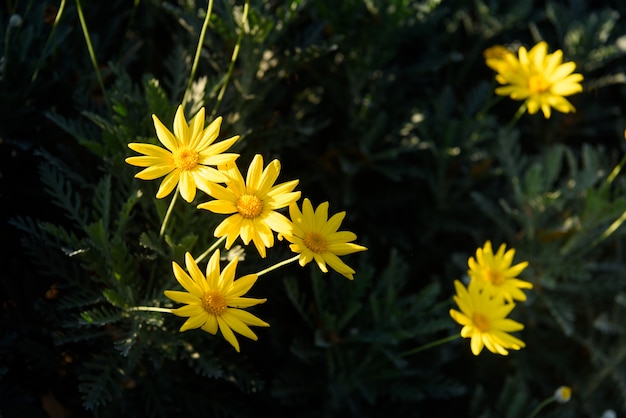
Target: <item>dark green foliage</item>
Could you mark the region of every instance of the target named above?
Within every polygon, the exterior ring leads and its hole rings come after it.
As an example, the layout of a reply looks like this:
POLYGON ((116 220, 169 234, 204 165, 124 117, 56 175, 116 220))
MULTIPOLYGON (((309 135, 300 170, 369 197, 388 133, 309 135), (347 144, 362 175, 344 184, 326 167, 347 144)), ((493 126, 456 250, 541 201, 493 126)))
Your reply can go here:
MULTIPOLYGON (((245 1, 215 0, 194 79, 187 90, 208 1, 166 0, 89 2, 81 1, 104 87, 102 91, 90 60, 74 2, 68 1, 55 28, 59 2, 10 1, 0 9, 0 171, 3 259, 0 347, 0 416, 252 417, 268 414, 307 417, 428 417, 525 418, 562 384, 573 388, 569 404, 549 403, 536 417, 597 418, 609 409, 626 414, 626 279, 623 224, 626 219, 626 184, 623 171, 624 135, 626 7, 620 2, 549 1, 251 0, 242 33, 245 1), (204 106, 208 119, 223 116, 219 139, 242 136, 234 147, 242 173, 256 153, 281 163, 279 182, 299 179, 298 190, 316 206, 328 200, 331 214, 347 211, 341 229, 355 232, 367 251, 342 257, 356 272, 353 282, 333 271, 323 275, 314 262, 302 268, 295 262, 262 276, 247 296, 268 299, 249 310, 272 326, 254 329, 258 342, 240 336, 241 354, 221 338, 199 330, 178 332, 185 318, 136 307, 177 307, 162 291, 181 289, 172 272, 172 261, 183 265, 186 251, 197 257, 215 242, 213 232, 223 217, 195 207, 209 198, 202 191, 190 205, 178 198, 164 236, 158 234, 171 198, 155 199, 160 180, 146 181, 133 178, 140 169, 126 163, 132 141, 158 145, 152 114, 169 127, 185 94, 187 120, 204 106), (527 346, 504 357, 486 351, 473 357, 467 338, 422 350, 417 347, 457 335, 462 327, 449 316, 455 280, 466 280, 467 260, 487 240, 516 249, 515 262, 530 262, 521 277, 535 285, 510 316, 526 326, 518 335, 527 346), (521 102, 494 96, 494 74, 485 64, 482 51, 496 44, 530 47, 543 39, 584 75, 584 92, 569 97, 577 112, 527 115, 510 124, 521 102), (241 33, 238 57, 229 75, 232 54, 241 33)), ((277 241, 265 260, 249 245, 237 267, 237 277, 259 271, 292 256, 286 241, 277 241)))

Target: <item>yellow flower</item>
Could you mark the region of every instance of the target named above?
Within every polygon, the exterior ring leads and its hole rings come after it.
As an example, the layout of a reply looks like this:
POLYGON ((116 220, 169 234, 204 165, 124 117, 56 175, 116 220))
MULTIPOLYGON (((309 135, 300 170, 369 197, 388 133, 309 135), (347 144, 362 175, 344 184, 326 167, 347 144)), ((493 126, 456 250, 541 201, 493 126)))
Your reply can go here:
POLYGON ((205 112, 203 107, 187 125, 181 104, 177 110, 174 120, 173 133, 168 130, 155 115, 152 115, 157 136, 166 149, 151 144, 137 143, 128 144, 129 148, 145 155, 141 156, 130 157, 125 160, 128 164, 146 168, 134 176, 143 180, 151 180, 164 176, 156 195, 159 199, 168 196, 176 186, 180 185, 180 194, 189 203, 195 198, 196 188, 207 192, 210 182, 223 182, 227 180, 223 174, 211 166, 233 162, 240 155, 232 153, 223 153, 236 142, 239 136, 235 136, 226 140, 213 144, 219 133, 222 118, 218 117, 204 129, 205 112))
POLYGON ((292 203, 289 207, 290 216, 293 223, 293 233, 283 235, 290 243, 290 249, 294 252, 300 254, 299 263, 301 267, 314 260, 324 273, 328 273, 326 262, 333 269, 352 281, 355 271, 343 262, 338 256, 346 255, 359 251, 367 250, 367 248, 350 242, 357 238, 354 233, 347 231, 337 231, 345 216, 345 212, 338 213, 328 219, 329 202, 322 202, 314 212, 310 199, 304 199, 301 213, 296 203, 292 203))
POLYGON ((238 259, 232 259, 220 274, 220 257, 219 250, 215 250, 207 265, 206 276, 200 270, 190 253, 185 253, 185 261, 189 275, 175 262, 173 262, 173 272, 178 282, 187 292, 168 290, 164 292, 167 297, 177 302, 187 304, 171 311, 175 315, 188 318, 180 328, 180 332, 192 329, 199 328, 214 335, 220 330, 224 338, 239 352, 239 344, 233 331, 256 341, 257 337, 248 325, 268 327, 270 325, 242 309, 262 303, 267 299, 255 299, 242 297, 255 283, 258 277, 254 274, 244 276, 235 281, 234 277, 238 259))
POLYGON ((520 323, 506 317, 516 305, 512 303, 503 303, 499 300, 492 298, 472 282, 467 288, 456 279, 454 283, 457 294, 453 298, 461 311, 450 309, 449 313, 454 320, 463 326, 460 333, 463 338, 471 338, 471 350, 474 355, 479 355, 484 347, 495 354, 508 355, 507 349, 519 350, 524 347, 526 343, 507 333, 521 330, 525 327, 520 323))
POLYGON ((506 244, 502 244, 499 248, 497 253, 494 255, 490 241, 486 241, 483 248, 478 248, 476 252, 476 259, 470 257, 468 261, 469 270, 468 274, 472 280, 488 295, 502 301, 503 299, 510 303, 514 300, 525 301, 527 297, 521 289, 530 289, 533 287, 532 283, 518 279, 517 277, 529 264, 525 261, 511 266, 515 253, 515 249, 510 249, 505 253, 506 244))
POLYGON ((217 199, 197 205, 199 209, 204 209, 217 213, 231 215, 220 223, 214 231, 216 237, 227 236, 226 249, 229 249, 239 235, 246 246, 252 240, 260 255, 266 257, 265 249, 274 246, 274 236, 272 231, 280 233, 288 233, 291 229, 291 224, 287 218, 276 211, 300 199, 300 191, 293 192, 299 180, 293 180, 273 186, 280 172, 280 164, 279 160, 274 160, 263 170, 263 157, 257 153, 253 159, 248 169, 245 182, 236 164, 230 163, 220 167, 229 180, 225 188, 216 184, 210 184, 208 188, 208 194, 217 199))
POLYGON ((483 56, 485 60, 487 66, 488 66, 499 73, 507 71, 511 69, 511 65, 514 64, 515 58, 514 54, 510 50, 505 47, 501 45, 495 45, 488 48, 483 52, 483 56))
POLYGON ((583 91, 580 82, 584 79, 581 74, 573 73, 576 67, 574 62, 562 62, 563 54, 560 49, 551 54, 547 53, 548 45, 542 41, 537 44, 528 52, 525 47, 519 47, 517 59, 513 54, 505 54, 498 58, 494 58, 492 53, 487 55, 487 65, 497 72, 496 79, 502 86, 495 89, 496 94, 509 97, 514 100, 524 100, 530 114, 537 113, 540 108, 546 118, 550 118, 552 108, 564 113, 574 112, 576 108, 564 97, 583 91))
POLYGON ((571 387, 567 386, 560 386, 560 387, 556 389, 553 396, 556 401, 561 404, 566 403, 571 399, 572 391, 571 387))

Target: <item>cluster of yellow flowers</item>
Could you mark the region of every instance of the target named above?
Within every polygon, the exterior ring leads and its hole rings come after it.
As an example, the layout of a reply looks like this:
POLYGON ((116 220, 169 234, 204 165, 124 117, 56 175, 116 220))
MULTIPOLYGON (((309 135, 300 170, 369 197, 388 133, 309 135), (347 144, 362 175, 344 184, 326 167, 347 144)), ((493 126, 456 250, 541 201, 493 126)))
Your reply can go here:
POLYGON ((296 256, 256 274, 250 274, 235 280, 238 257, 234 257, 220 272, 220 252, 217 248, 210 257, 205 275, 198 267, 198 261, 188 252, 185 256, 186 272, 176 262, 172 263, 174 276, 186 292, 170 290, 164 291, 167 297, 186 306, 170 310, 173 314, 188 318, 179 331, 198 328, 215 335, 219 329, 226 340, 239 352, 239 344, 233 331, 254 340, 258 337, 248 326, 270 326, 265 322, 243 309, 267 301, 243 297, 255 283, 260 275, 297 259, 302 267, 314 260, 323 272, 328 273, 327 265, 349 279, 353 279, 354 270, 338 257, 368 249, 355 243, 356 235, 348 231, 338 231, 346 212, 341 212, 328 217, 329 202, 323 202, 314 210, 309 199, 304 199, 301 210, 297 203, 302 193, 294 190, 298 184, 298 179, 276 184, 280 171, 280 161, 274 160, 264 167, 262 155, 255 155, 244 178, 237 165, 238 154, 225 152, 238 140, 239 135, 216 143, 222 120, 220 116, 205 127, 205 112, 203 108, 187 123, 182 105, 177 108, 172 132, 153 114, 157 138, 165 148, 146 143, 129 143, 129 148, 144 155, 126 158, 126 163, 145 168, 134 176, 145 181, 164 177, 156 194, 156 198, 164 198, 176 189, 173 202, 178 193, 189 203, 195 200, 197 188, 210 196, 212 200, 199 204, 197 208, 228 216, 215 229, 214 236, 225 241, 225 249, 229 250, 239 236, 246 246, 252 241, 261 257, 266 258, 266 249, 274 245, 274 232, 279 240, 286 239, 296 256), (288 207, 289 218, 278 211, 288 207))
POLYGON ((470 257, 468 261, 470 282, 466 288, 458 279, 454 283, 457 294, 453 297, 460 310, 450 309, 450 315, 457 322, 462 325, 461 336, 465 338, 471 338, 471 350, 474 355, 478 355, 485 346, 491 352, 504 355, 508 354, 507 348, 517 350, 525 346, 524 342, 507 333, 522 330, 524 325, 507 317, 515 306, 514 301, 526 301, 526 296, 521 289, 532 289, 532 283, 516 278, 529 265, 526 261, 511 266, 515 253, 514 249, 506 250, 506 245, 502 244, 494 255, 491 242, 487 241, 482 248, 477 249, 476 258, 470 257))
MULTIPOLYGON (((492 353, 507 355, 509 349, 518 350, 525 346, 524 342, 508 333, 523 330, 523 325, 507 317, 515 306, 515 301, 526 301, 526 296, 521 289, 532 289, 532 283, 517 278, 527 266, 529 262, 524 262, 511 266, 515 252, 512 248, 506 251, 506 245, 502 244, 494 255, 490 240, 476 251, 476 258, 470 257, 468 261, 469 268, 468 273, 470 280, 466 288, 459 280, 455 281, 456 294, 453 298, 460 310, 450 309, 450 314, 455 321, 462 325, 461 337, 471 338, 471 352, 477 356, 485 346, 492 353)), ((549 55, 547 42, 541 41, 529 50, 521 46, 515 55, 511 50, 499 45, 491 47, 484 51, 486 65, 497 72, 495 79, 501 86, 494 89, 497 95, 508 96, 512 99, 524 101, 518 112, 519 116, 527 110, 529 114, 536 114, 540 109, 546 119, 550 118, 552 108, 564 113, 574 112, 575 108, 565 97, 582 91, 583 76, 574 72, 576 65, 572 62, 563 63, 563 54, 560 49, 549 55)))

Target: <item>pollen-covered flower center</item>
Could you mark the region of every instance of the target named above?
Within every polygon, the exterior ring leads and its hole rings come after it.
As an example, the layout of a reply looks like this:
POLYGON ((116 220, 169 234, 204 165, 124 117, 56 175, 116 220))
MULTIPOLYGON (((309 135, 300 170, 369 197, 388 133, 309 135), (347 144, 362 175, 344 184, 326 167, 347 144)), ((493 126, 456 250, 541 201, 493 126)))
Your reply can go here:
POLYGON ((192 150, 186 149, 183 148, 175 152, 173 156, 175 166, 179 168, 184 171, 192 169, 197 166, 199 158, 198 153, 192 150))
POLYGON ((263 207, 263 202, 255 195, 245 194, 238 198, 236 203, 236 207, 238 211, 241 216, 247 219, 253 219, 257 217, 262 213, 263 207))
POLYGON ((309 232, 304 235, 303 241, 304 245, 310 250, 315 253, 321 253, 325 251, 327 246, 326 239, 320 234, 316 232, 309 232))
POLYGON ((547 91, 550 87, 550 83, 546 80, 544 76, 540 74, 533 74, 528 80, 528 88, 531 93, 541 93, 547 91))
POLYGON ((207 313, 219 316, 223 314, 226 311, 227 307, 226 301, 224 295, 218 291, 212 290, 205 293, 202 298, 201 302, 203 308, 207 313))
POLYGON ((494 285, 498 286, 504 283, 506 279, 503 273, 499 271, 490 269, 485 272, 485 277, 486 281, 494 285))
POLYGON ((475 327, 481 332, 486 332, 490 330, 490 322, 489 318, 485 315, 479 312, 475 312, 473 316, 472 320, 475 327))

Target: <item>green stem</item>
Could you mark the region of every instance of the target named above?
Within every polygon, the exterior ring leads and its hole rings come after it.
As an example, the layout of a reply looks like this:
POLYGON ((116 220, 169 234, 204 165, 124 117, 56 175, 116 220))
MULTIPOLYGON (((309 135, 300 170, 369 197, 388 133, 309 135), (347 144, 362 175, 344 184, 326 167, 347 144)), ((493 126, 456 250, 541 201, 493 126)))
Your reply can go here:
POLYGON ((425 350, 457 339, 460 338, 460 334, 456 334, 431 342, 407 351, 401 354, 401 357, 405 357, 425 350))
POLYGON ((52 27, 51 31, 45 44, 32 77, 33 83, 37 79, 41 64, 45 56, 46 51, 56 31, 58 24, 63 13, 65 8, 66 0, 61 0, 61 2, 54 21, 52 27))
POLYGON ((260 276, 276 269, 282 266, 290 263, 297 260, 300 256, 300 254, 298 254, 293 257, 289 259, 285 260, 284 260, 265 269, 257 273, 257 276, 261 277, 260 276))
POLYGON ((536 416, 544 407, 556 400, 555 399, 553 395, 543 401, 535 407, 535 408, 528 417, 528 418, 532 418, 536 416))
POLYGON ((247 19, 248 12, 249 6, 249 0, 246 0, 244 6, 243 14, 242 15, 241 26, 238 38, 232 54, 231 59, 227 73, 217 97, 214 107, 212 111, 209 119, 211 120, 215 117, 218 108, 223 98, 226 88, 231 77, 238 54, 242 40, 247 19))
POLYGON ((82 6, 80 0, 75 0, 76 5, 81 26, 86 42, 88 50, 101 90, 106 102, 107 100, 107 96, 103 81, 101 74, 99 70, 97 61, 91 40, 84 16, 82 6))
POLYGON ((178 185, 173 196, 162 223, 159 236, 161 237, 164 235, 165 229, 170 217, 173 210, 174 205, 177 199, 179 192, 179 187, 178 185))
POLYGON ((526 111, 527 107, 526 103, 524 102, 518 109, 511 120, 509 122, 506 126, 505 129, 508 131, 512 130, 512 129, 526 111))
POLYGON ((196 264, 200 263, 200 262, 216 248, 226 239, 227 235, 225 235, 221 237, 216 241, 203 253, 195 259, 196 264))
POLYGON ((209 0, 206 14, 205 19, 202 26, 194 59, 190 75, 184 95, 182 103, 184 107, 185 103, 186 104, 191 87, 193 82, 199 61, 204 41, 206 35, 206 31, 209 23, 213 5, 213 0, 209 0))
POLYGON ((138 306, 134 307, 128 308, 129 311, 148 311, 155 312, 168 313, 172 313, 172 309, 167 308, 163 308, 144 306, 138 306))

